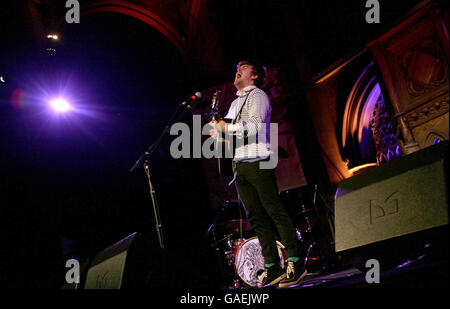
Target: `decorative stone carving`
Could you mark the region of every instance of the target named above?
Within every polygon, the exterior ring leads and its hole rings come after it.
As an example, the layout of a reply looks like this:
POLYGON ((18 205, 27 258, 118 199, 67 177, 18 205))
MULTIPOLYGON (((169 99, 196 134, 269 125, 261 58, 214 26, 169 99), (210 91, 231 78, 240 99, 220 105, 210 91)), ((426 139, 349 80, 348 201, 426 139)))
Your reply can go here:
MULTIPOLYGON (((403 152, 407 154, 418 150, 425 145, 416 141, 417 134, 423 136, 428 132, 422 132, 416 128, 439 117, 448 113, 448 95, 449 91, 448 84, 449 79, 448 48, 448 8, 443 7, 439 1, 428 0, 422 3, 401 22, 379 38, 369 43, 368 47, 373 53, 377 60, 389 98, 389 102, 394 112, 393 119, 397 122, 401 138, 400 142, 403 152)), ((448 126, 446 130, 448 136, 448 126)))
POLYGON ((372 133, 377 154, 377 165, 381 165, 398 157, 402 155, 396 136, 394 127, 388 110, 382 96, 380 96, 376 104, 370 121, 370 125, 372 133))
POLYGON ((448 80, 448 69, 441 48, 437 42, 435 37, 427 37, 420 41, 412 48, 407 49, 405 52, 398 57, 399 66, 405 80, 408 93, 413 97, 417 97, 433 90, 448 80))
POLYGON ((444 96, 439 100, 433 101, 428 103, 417 109, 407 114, 406 118, 410 128, 414 128, 422 124, 443 114, 449 112, 449 96, 448 94, 444 96))

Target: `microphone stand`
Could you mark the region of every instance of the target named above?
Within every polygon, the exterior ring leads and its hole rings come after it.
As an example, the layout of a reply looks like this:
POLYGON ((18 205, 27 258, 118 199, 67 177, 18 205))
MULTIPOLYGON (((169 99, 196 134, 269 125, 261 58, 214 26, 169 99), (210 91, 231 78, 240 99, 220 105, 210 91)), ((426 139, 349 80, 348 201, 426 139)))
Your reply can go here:
POLYGON ((130 172, 133 172, 139 165, 143 164, 144 168, 149 184, 150 193, 152 202, 155 220, 156 225, 156 229, 159 241, 160 246, 163 250, 165 248, 163 238, 163 233, 158 204, 155 191, 153 185, 151 181, 150 172, 150 157, 153 152, 158 148, 161 142, 166 135, 168 133, 176 115, 181 107, 186 107, 186 109, 177 120, 181 118, 186 113, 187 109, 191 108, 191 105, 185 101, 178 105, 177 109, 175 110, 160 136, 158 138, 139 158, 133 166, 131 167, 130 172))

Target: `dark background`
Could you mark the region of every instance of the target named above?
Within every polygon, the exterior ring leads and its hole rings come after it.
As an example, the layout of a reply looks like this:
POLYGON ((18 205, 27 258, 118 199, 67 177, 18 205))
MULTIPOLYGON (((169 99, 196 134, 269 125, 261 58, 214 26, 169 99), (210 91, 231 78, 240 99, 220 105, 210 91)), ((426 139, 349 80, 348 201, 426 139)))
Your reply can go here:
MULTIPOLYGON (((299 82, 321 72, 340 58, 359 50, 369 41, 387 29, 419 1, 380 1, 382 22, 379 26, 366 24, 364 1, 232 1, 210 1, 211 20, 216 28, 226 70, 215 77, 187 68, 176 50, 161 34, 131 17, 108 13, 86 16, 81 23, 65 27, 59 42, 53 46, 57 51, 52 56, 34 42, 32 24, 27 15, 25 2, 1 3, 0 8, 0 73, 7 83, 0 83, 0 167, 2 178, 0 197, 2 236, 3 237, 0 267, 0 285, 15 287, 59 287, 63 283, 66 259, 76 256, 81 262, 92 258, 97 252, 136 231, 154 243, 155 254, 159 254, 147 179, 142 167, 130 174, 130 169, 143 152, 156 140, 179 103, 195 91, 233 79, 236 62, 244 58, 257 57, 269 66, 279 66, 284 69, 291 85, 298 85, 300 100, 291 110, 293 115, 306 109, 299 82), (63 115, 57 115, 48 108, 47 99, 60 93, 68 97, 77 110, 63 115), (299 56, 306 70, 299 73, 299 56)), ((178 282, 181 286, 216 284, 214 277, 217 273, 215 258, 203 236, 218 211, 210 208, 200 159, 172 159, 169 153, 170 137, 166 137, 151 157, 150 166, 160 208, 166 246, 178 272, 187 272, 178 282)), ((182 119, 189 123, 191 116, 188 112, 182 119)), ((309 161, 303 150, 302 161, 309 161)), ((321 154, 309 153, 312 158, 321 154)))

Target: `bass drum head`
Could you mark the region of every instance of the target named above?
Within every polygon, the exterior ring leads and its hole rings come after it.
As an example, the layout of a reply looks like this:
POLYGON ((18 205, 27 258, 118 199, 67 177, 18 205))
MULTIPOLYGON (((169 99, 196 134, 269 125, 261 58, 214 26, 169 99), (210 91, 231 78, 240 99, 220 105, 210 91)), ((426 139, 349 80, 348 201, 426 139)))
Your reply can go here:
MULTIPOLYGON (((258 287, 260 284, 258 277, 264 272, 265 268, 265 262, 264 258, 262 254, 262 248, 257 237, 252 237, 242 243, 236 247, 235 252, 235 268, 238 275, 243 281, 246 285, 253 287, 258 287)), ((284 247, 278 240, 277 245, 278 251, 280 258, 280 267, 285 268, 286 258, 284 247)))

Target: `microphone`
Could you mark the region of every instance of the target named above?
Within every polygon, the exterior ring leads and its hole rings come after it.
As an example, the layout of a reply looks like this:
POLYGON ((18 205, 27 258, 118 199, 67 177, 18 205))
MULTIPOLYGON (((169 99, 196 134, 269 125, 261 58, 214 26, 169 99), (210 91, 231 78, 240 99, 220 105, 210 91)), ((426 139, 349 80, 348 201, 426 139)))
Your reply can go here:
POLYGON ((198 99, 202 98, 202 93, 200 92, 195 92, 195 94, 194 94, 187 99, 187 100, 182 102, 181 105, 186 107, 189 108, 191 107, 191 103, 197 100, 198 99))

